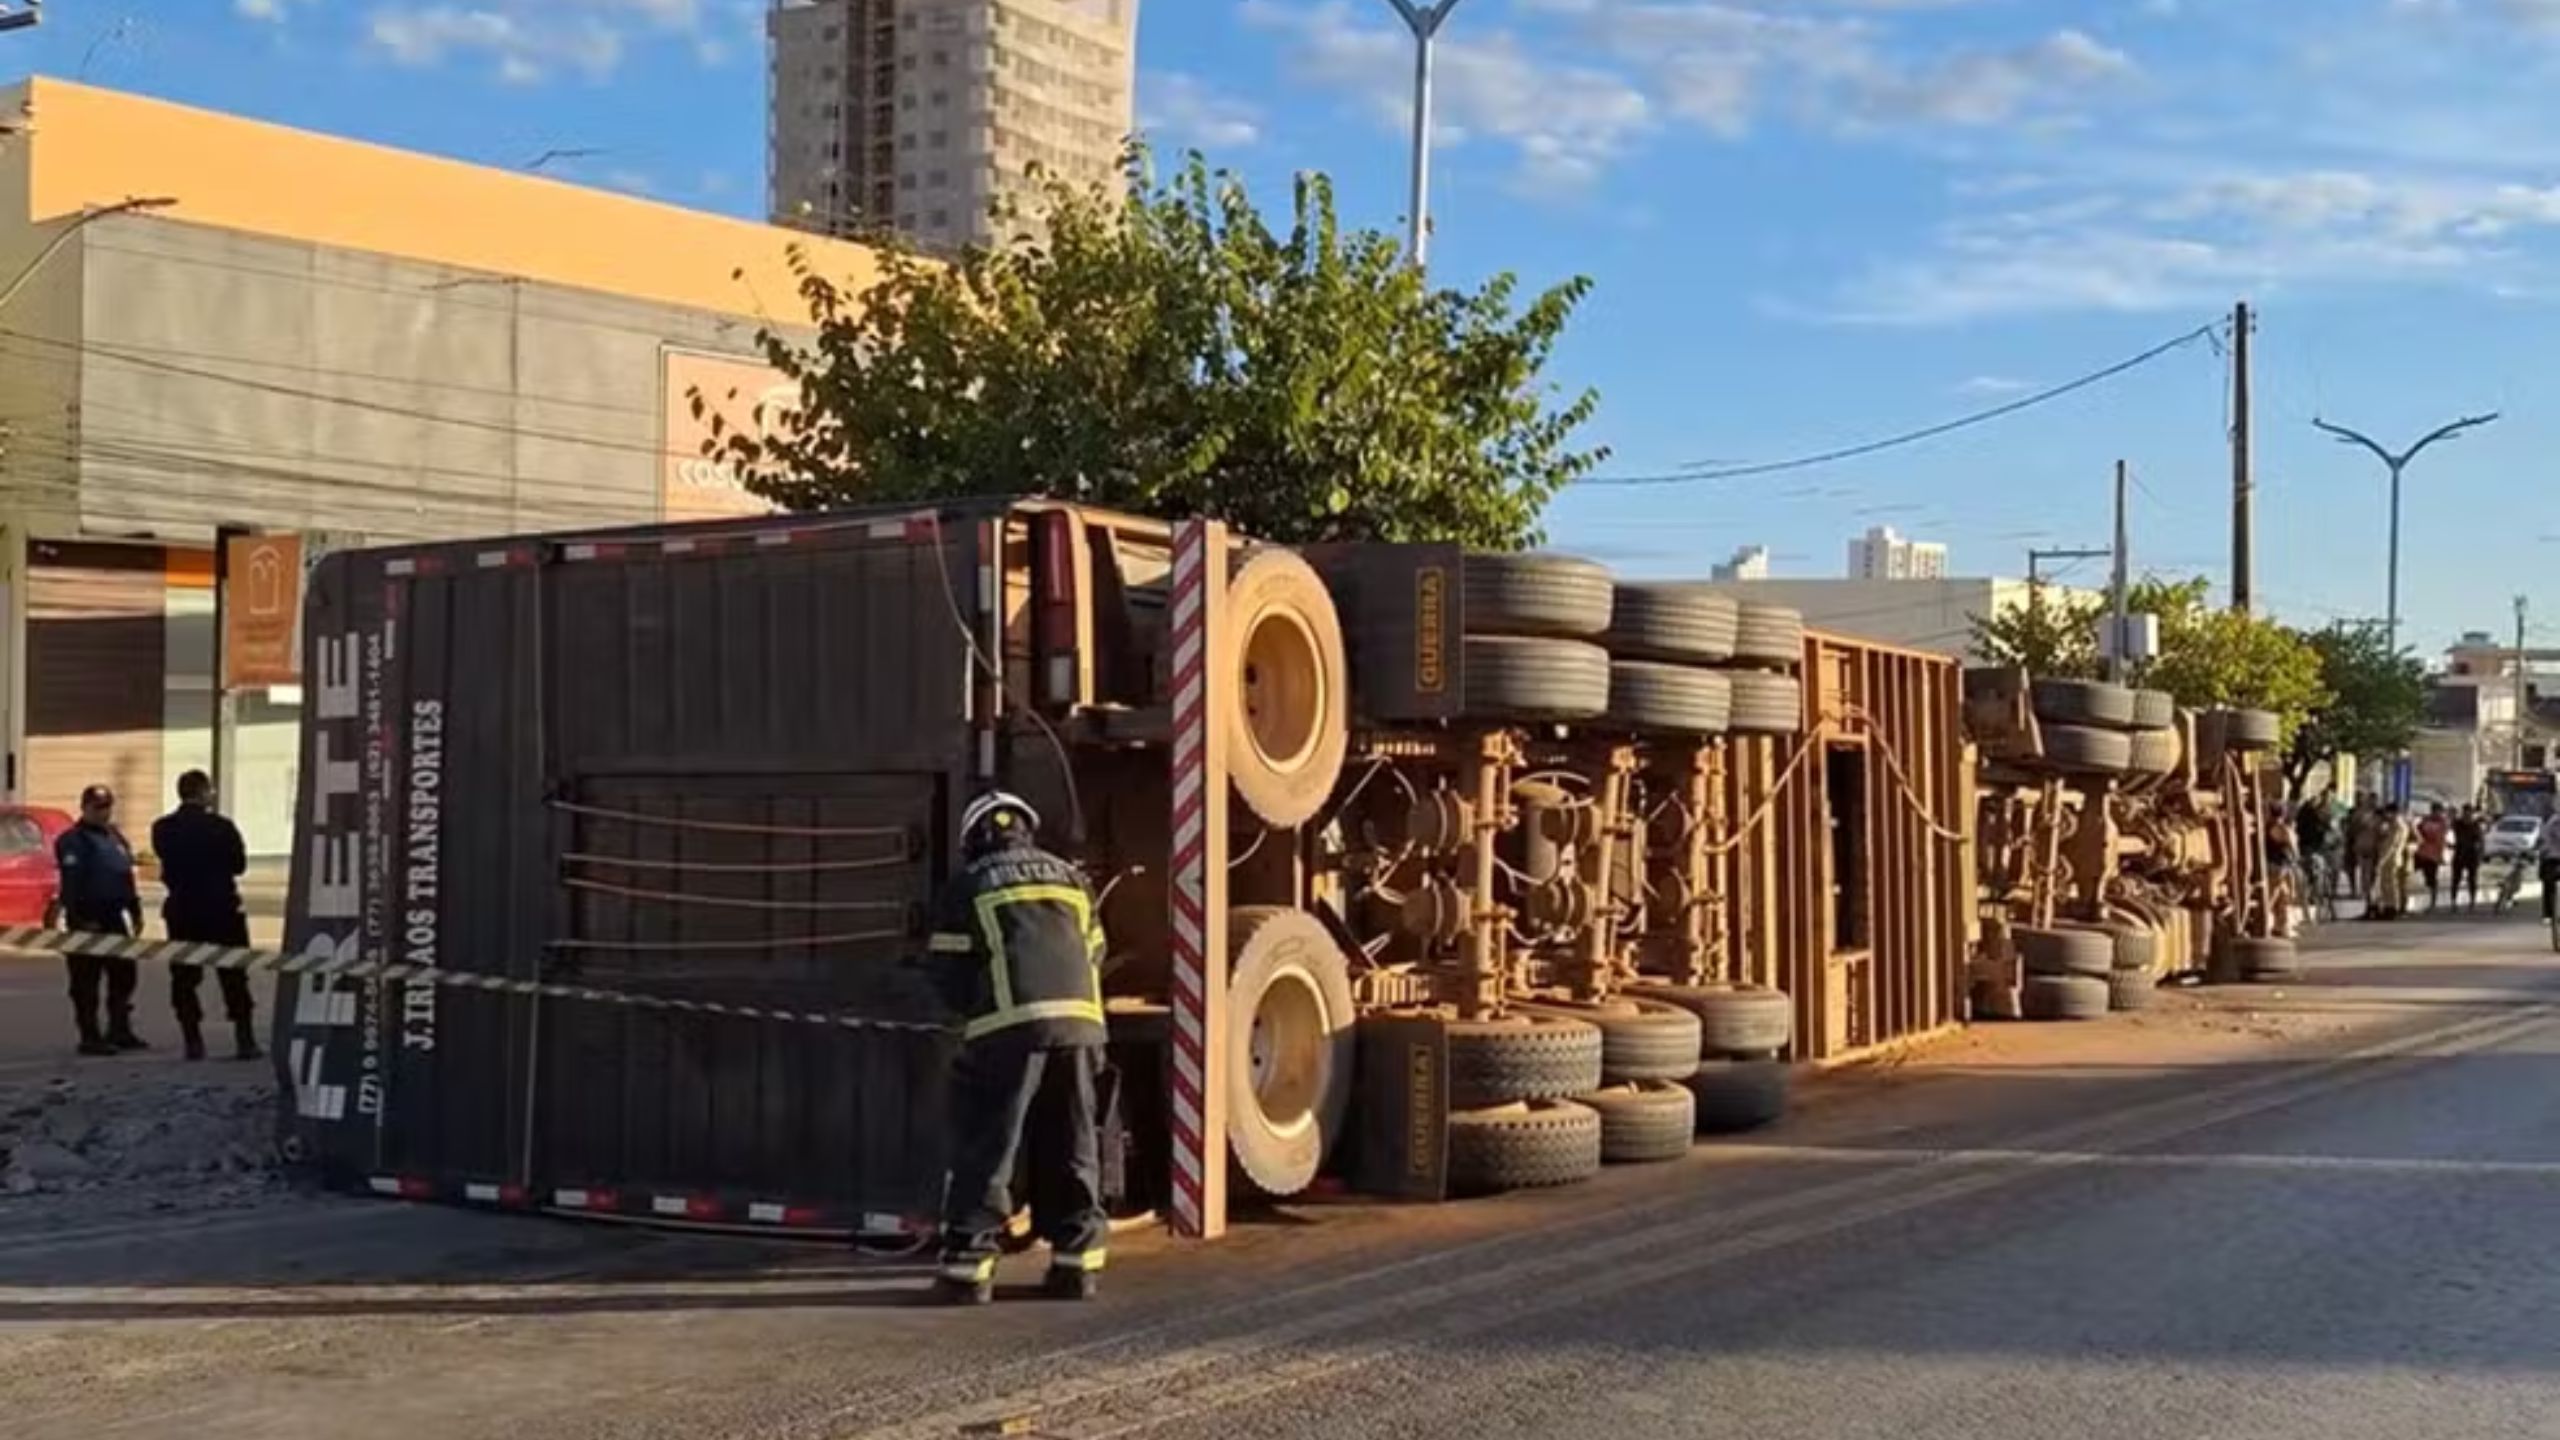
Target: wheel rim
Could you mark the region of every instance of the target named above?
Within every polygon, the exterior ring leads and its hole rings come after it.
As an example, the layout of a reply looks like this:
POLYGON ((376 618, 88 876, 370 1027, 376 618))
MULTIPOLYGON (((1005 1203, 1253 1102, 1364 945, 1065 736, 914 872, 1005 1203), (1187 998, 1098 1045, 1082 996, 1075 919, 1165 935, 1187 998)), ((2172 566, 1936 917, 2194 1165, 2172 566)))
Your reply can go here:
POLYGON ((1278 608, 1256 614, 1244 638, 1242 648, 1241 698, 1247 732, 1260 759, 1269 769, 1285 773, 1304 767, 1319 750, 1328 698, 1323 653, 1311 628, 1294 612, 1278 608))
POLYGON ((1249 1040, 1249 1070, 1255 1100, 1268 1128, 1277 1136, 1293 1136, 1314 1127, 1325 1091, 1330 1030, 1324 1000, 1311 975, 1292 968, 1275 975, 1256 1004, 1249 1040))

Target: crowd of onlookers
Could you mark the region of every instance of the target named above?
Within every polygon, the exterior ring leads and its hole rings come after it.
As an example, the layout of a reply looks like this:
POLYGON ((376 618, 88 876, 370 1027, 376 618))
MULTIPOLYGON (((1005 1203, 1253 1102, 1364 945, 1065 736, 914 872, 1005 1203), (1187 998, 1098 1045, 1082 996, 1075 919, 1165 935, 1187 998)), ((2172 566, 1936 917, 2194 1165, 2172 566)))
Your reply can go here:
MULTIPOLYGON (((2269 855, 2305 910, 2334 916, 2337 900, 2351 898, 2362 904, 2360 919, 2386 922, 2410 913, 2415 895, 2423 887, 2428 913, 2450 905, 2477 909, 2483 872, 2488 863, 2491 820, 2478 805, 2428 804, 2422 813, 2364 792, 2342 810, 2333 789, 2303 800, 2289 815, 2279 801, 2269 823, 2269 855)), ((2527 867, 2539 867, 2546 919, 2560 869, 2560 814, 2541 822, 2532 845, 2516 851, 2496 878, 2491 903, 2501 909, 2514 899, 2527 867)))

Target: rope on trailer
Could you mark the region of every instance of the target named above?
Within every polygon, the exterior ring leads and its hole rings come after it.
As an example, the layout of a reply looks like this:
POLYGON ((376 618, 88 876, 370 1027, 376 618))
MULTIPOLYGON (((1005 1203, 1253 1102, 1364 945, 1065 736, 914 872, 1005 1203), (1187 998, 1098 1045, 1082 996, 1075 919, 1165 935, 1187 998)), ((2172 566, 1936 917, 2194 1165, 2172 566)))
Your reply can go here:
POLYGON ((656 859, 565 851, 561 858, 564 862, 625 869, 680 871, 719 874, 782 874, 853 871, 903 866, 913 863, 906 855, 855 860, 754 862, 709 862, 674 859, 656 859))
POLYGON ((562 877, 561 882, 566 888, 676 905, 697 905, 718 908, 795 912, 818 911, 905 911, 910 907, 907 901, 777 901, 647 890, 579 877, 562 877))
POLYGON ((1722 855, 1732 853, 1766 820, 1808 756, 1812 753, 1820 738, 1818 734, 1807 733, 1774 784, 1751 813, 1736 827, 1732 835, 1724 840, 1705 845, 1704 852, 1710 855, 1722 855))
POLYGON ((1882 752, 1888 771, 1903 799, 1926 829, 1942 841, 1959 842, 1965 838, 1963 830, 1943 824, 1918 794, 1907 773, 1895 748, 1878 730, 1874 717, 1853 706, 1849 712, 1865 719, 1871 728, 1866 738, 1869 744, 1882 752))
POLYGON ((653 814, 555 799, 547 802, 550 807, 564 813, 643 826, 714 833, 805 838, 904 838, 911 833, 910 827, 819 827, 705 820, 653 814))
MULTIPOLYGON (((849 1029, 929 1034, 957 1033, 950 1023, 698 1000, 456 969, 406 961, 369 960, 312 950, 297 953, 26 927, 0 928, 0 948, 41 950, 74 955, 100 955, 158 964, 198 966, 209 969, 297 976, 312 984, 377 982, 601 1004, 657 1011, 849 1029)), ((767 942, 707 942, 623 945, 612 942, 554 941, 550 949, 730 949, 766 947, 767 942)), ((809 938, 792 944, 817 944, 905 938, 893 931, 809 938)))
POLYGON ((841 933, 805 936, 766 937, 732 940, 674 941, 623 941, 592 939, 557 939, 545 942, 547 949, 577 952, 687 953, 753 950, 776 950, 913 939, 905 931, 890 930, 841 933))

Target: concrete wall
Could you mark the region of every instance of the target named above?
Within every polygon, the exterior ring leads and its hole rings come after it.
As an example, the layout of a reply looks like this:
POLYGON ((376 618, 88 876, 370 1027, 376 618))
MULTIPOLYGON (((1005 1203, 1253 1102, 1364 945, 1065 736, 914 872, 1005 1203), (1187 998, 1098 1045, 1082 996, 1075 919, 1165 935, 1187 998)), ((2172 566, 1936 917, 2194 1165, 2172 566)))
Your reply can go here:
POLYGON ((84 235, 76 445, 42 467, 47 485, 78 473, 78 520, 84 533, 207 540, 218 523, 359 535, 374 543, 655 521, 661 515, 666 439, 659 374, 666 344, 731 353, 750 350, 752 327, 731 317, 143 216, 118 216, 94 223, 84 235))
MULTIPOLYGON (((1929 580, 1777 579, 1713 582, 1711 588, 1751 601, 1795 607, 1804 613, 1807 623, 1838 634, 1959 657, 1976 664, 1987 659, 1971 651, 1971 619, 2025 606, 2030 588, 2022 581, 1984 578, 1929 580)), ((2048 586, 2048 597, 2075 593, 2048 586)))

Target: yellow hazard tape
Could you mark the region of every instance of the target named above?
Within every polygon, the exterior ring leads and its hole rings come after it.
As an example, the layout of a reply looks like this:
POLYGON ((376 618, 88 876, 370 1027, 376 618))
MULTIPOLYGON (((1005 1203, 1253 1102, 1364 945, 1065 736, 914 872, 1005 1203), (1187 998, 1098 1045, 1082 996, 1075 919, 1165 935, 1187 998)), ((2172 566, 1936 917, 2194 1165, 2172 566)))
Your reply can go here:
POLYGON ((266 972, 330 980, 375 980, 501 994, 590 1002, 683 1013, 855 1029, 930 1034, 957 1033, 945 1023, 761 1007, 651 995, 397 962, 359 960, 321 953, 304 954, 21 926, 0 928, 0 949, 38 950, 226 970, 266 972))

